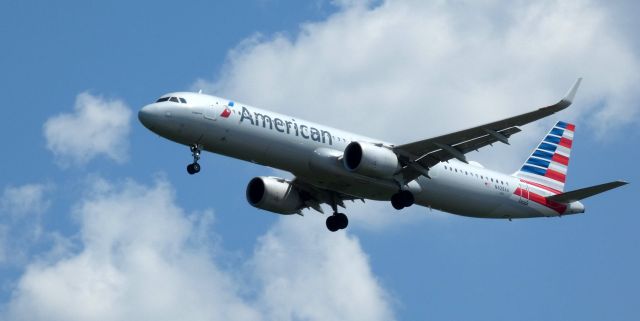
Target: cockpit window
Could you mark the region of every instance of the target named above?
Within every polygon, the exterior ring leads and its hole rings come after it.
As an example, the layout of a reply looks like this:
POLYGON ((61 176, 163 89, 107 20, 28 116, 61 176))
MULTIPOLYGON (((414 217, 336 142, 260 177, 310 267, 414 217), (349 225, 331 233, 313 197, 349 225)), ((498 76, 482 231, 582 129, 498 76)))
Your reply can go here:
POLYGON ((169 101, 173 102, 186 104, 187 102, 185 98, 179 97, 161 97, 155 102, 164 102, 169 101))

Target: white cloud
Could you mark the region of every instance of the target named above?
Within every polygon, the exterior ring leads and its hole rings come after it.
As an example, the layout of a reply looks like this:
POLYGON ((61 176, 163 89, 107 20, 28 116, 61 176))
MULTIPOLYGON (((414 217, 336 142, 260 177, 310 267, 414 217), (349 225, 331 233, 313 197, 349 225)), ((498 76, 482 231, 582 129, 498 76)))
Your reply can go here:
POLYGON ((324 217, 320 215, 308 215, 304 217, 284 217, 264 236, 260 240, 252 261, 253 273, 261 285, 258 302, 260 309, 268 320, 392 320, 393 316, 387 295, 376 280, 369 265, 368 259, 361 249, 357 239, 343 232, 331 233, 324 229, 324 217))
POLYGON ((50 200, 47 199, 45 194, 52 188, 50 185, 44 184, 27 184, 20 186, 6 186, 0 199, 0 209, 2 209, 3 215, 15 215, 40 214, 47 210, 50 205, 50 200))
MULTIPOLYGON (((258 106, 283 112, 395 142, 406 142, 460 129, 527 111, 554 102, 561 97, 577 77, 584 76, 585 80, 574 105, 560 117, 577 122, 579 131, 587 124, 601 134, 609 130, 620 131, 639 120, 636 101, 640 98, 640 78, 638 56, 614 22, 615 18, 604 5, 589 1, 498 2, 494 1, 426 1, 398 0, 385 2, 376 7, 346 6, 325 21, 305 24, 294 38, 279 34, 266 37, 258 35, 246 40, 229 53, 225 71, 212 83, 200 79, 194 87, 209 88, 212 92, 258 106)), ((512 149, 502 149, 500 160, 513 170, 551 121, 538 125, 528 126, 512 149)), ((480 161, 497 163, 495 155, 480 157, 480 161)))
POLYGON ((176 205, 172 189, 166 182, 160 181, 151 187, 128 181, 119 185, 97 179, 92 192, 74 210, 81 225, 78 248, 79 252, 60 251, 57 258, 31 263, 18 282, 11 301, 4 308, 7 320, 238 320, 324 320, 328 317, 346 320, 361 320, 363 315, 372 320, 388 320, 393 317, 385 293, 372 275, 367 259, 355 238, 341 233, 327 233, 320 220, 285 217, 257 243, 254 256, 247 261, 234 264, 218 260, 224 254, 215 241, 215 234, 211 232, 212 211, 188 215, 176 205))
POLYGON ((374 0, 331 0, 330 2, 331 4, 340 8, 365 7, 366 7, 372 4, 374 0))
POLYGON ((166 183, 160 182, 150 188, 131 182, 116 186, 104 181, 97 181, 93 194, 80 203, 75 212, 81 223, 81 252, 64 256, 55 261, 30 264, 19 282, 12 301, 9 305, 9 317, 16 320, 173 320, 177 319, 200 320, 224 319, 229 320, 258 320, 256 312, 237 297, 237 290, 231 277, 227 275, 213 263, 208 249, 201 240, 192 238, 194 227, 200 223, 188 220, 182 210, 175 205, 172 190, 166 183))
POLYGON ((47 143, 47 147, 57 158, 60 164, 67 166, 72 164, 83 165, 99 155, 103 155, 119 163, 124 162, 128 157, 128 142, 127 137, 130 130, 130 124, 131 112, 125 103, 119 100, 111 100, 85 92, 77 96, 73 114, 61 114, 48 119, 44 125, 44 133, 47 143))
POLYGON ((28 260, 30 248, 37 242, 42 240, 43 232, 41 221, 42 221, 41 215, 49 209, 51 202, 48 195, 53 188, 51 184, 27 184, 19 186, 6 186, 0 198, 0 264, 22 264, 28 260))

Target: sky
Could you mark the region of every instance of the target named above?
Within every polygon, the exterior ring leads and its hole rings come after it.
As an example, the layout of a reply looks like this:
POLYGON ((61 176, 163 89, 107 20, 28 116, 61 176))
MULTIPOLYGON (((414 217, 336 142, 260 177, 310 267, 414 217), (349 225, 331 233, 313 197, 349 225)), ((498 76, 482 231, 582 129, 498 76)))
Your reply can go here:
POLYGON ((0 320, 379 320, 639 320, 637 296, 640 287, 639 218, 634 207, 640 176, 636 163, 640 133, 640 40, 636 1, 510 1, 325 0, 155 1, 7 1, 0 3, 4 15, 0 22, 0 91, 4 100, 0 139, 3 149, 0 176, 0 320), (396 143, 410 142, 496 120, 556 102, 579 76, 585 79, 571 108, 524 128, 508 145, 498 145, 467 156, 489 168, 514 173, 549 127, 559 120, 574 122, 577 128, 566 189, 576 189, 620 178, 632 184, 585 201, 587 213, 565 217, 509 221, 466 218, 415 206, 398 213, 387 202, 347 203, 348 229, 334 233, 327 232, 322 214, 306 210, 304 216, 282 216, 255 209, 246 203, 244 190, 251 177, 266 175, 289 177, 288 173, 208 153, 203 155, 201 173, 189 177, 184 167, 192 160, 188 148, 163 139, 145 129, 137 120, 137 110, 166 92, 197 90, 396 143))

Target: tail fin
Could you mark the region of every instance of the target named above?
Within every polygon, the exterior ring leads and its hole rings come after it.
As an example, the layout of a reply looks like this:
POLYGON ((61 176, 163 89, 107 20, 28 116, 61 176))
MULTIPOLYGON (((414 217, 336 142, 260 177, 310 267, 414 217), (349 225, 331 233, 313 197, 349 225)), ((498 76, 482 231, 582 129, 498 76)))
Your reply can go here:
POLYGON ((517 177, 549 188, 560 194, 564 189, 571 150, 574 136, 575 125, 565 122, 559 121, 549 132, 537 148, 533 152, 524 164, 521 169, 513 175, 517 177))

